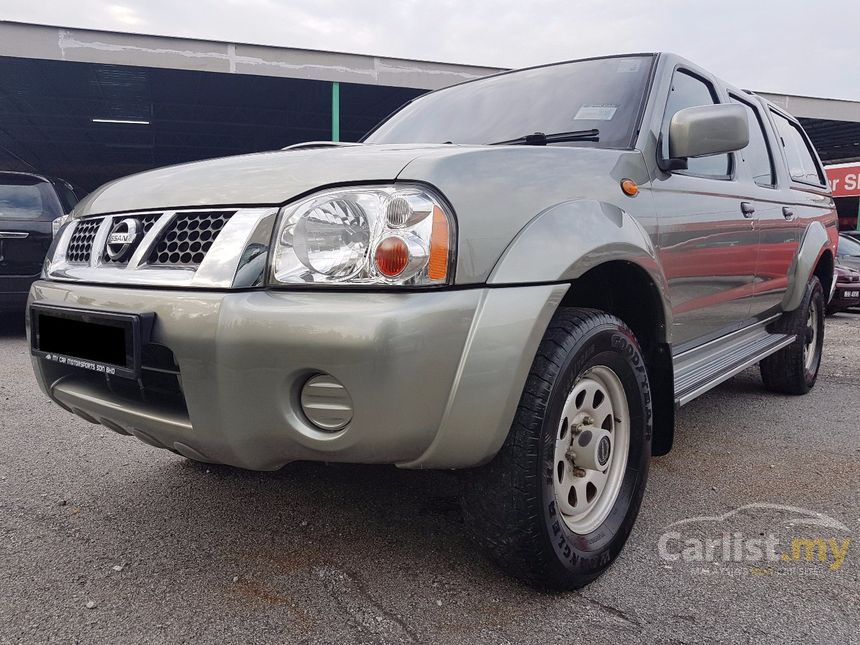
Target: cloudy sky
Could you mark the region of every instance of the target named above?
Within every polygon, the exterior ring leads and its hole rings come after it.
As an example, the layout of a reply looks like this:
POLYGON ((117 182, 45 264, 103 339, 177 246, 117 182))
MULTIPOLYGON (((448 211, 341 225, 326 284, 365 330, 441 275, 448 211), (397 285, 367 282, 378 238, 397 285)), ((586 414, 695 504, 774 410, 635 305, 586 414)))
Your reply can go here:
POLYGON ((518 0, 401 0, 392 3, 379 0, 7 0, 0 0, 0 19, 56 25, 192 37, 504 67, 517 67, 608 53, 663 50, 674 51, 694 60, 736 85, 756 90, 860 100, 860 0, 658 0, 646 3, 633 0, 518 0))

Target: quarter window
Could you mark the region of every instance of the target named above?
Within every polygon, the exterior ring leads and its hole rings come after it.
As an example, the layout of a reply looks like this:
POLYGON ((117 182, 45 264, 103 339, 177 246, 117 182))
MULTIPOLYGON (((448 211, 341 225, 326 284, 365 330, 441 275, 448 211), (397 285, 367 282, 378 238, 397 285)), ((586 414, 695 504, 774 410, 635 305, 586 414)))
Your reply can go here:
POLYGON ((731 101, 738 104, 746 109, 749 126, 749 145, 739 153, 750 169, 756 184, 765 187, 775 187, 775 177, 772 157, 759 112, 752 107, 749 103, 734 96, 730 96, 731 101))
MULTIPOLYGON (((662 125, 662 151, 664 159, 669 157, 668 129, 672 118, 679 110, 692 107, 715 104, 719 102, 711 84, 682 70, 677 70, 674 74, 662 125)), ((689 159, 687 172, 691 174, 721 178, 726 178, 731 174, 730 157, 727 153, 705 157, 689 159)))
POLYGON ((784 148, 791 178, 797 181, 825 185, 823 174, 814 157, 807 141, 798 124, 791 121, 777 113, 773 112, 777 130, 784 148))

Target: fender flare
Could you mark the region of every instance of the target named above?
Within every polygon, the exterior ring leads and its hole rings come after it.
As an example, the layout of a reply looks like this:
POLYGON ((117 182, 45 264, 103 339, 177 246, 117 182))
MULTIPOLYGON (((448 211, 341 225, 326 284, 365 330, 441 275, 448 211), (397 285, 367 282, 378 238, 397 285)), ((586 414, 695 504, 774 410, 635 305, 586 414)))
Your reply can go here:
MULTIPOLYGON (((825 228, 819 221, 814 221, 807 227, 796 254, 788 271, 789 284, 782 301, 782 311, 793 311, 799 306, 803 298, 807 284, 824 252, 830 249, 831 241, 825 228)), ((836 282, 831 280, 832 285, 836 282)))
POLYGON ((666 279, 655 247, 650 237, 637 220, 618 206, 595 200, 580 199, 559 203, 541 212, 524 226, 504 251, 488 277, 487 283, 498 285, 506 284, 573 282, 593 268, 612 261, 621 261, 633 263, 646 272, 659 291, 666 337, 661 341, 669 343, 673 318, 666 279))

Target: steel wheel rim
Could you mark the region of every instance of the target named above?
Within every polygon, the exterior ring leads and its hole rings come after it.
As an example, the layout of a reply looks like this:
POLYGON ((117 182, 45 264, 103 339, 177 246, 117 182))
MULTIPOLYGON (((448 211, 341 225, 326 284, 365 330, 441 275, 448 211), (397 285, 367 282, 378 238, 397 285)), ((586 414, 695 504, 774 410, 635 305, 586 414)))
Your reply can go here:
POLYGON ((555 437, 553 480, 556 505, 564 522, 571 531, 577 534, 588 534, 600 526, 614 507, 624 478, 630 443, 630 417, 625 390, 617 374, 607 366, 595 366, 586 371, 575 383, 564 405, 555 437), (605 467, 601 470, 598 458, 589 460, 584 454, 588 452, 580 447, 580 439, 585 431, 610 438, 611 448, 605 467))
POLYGON ((813 301, 810 305, 809 313, 805 330, 804 349, 804 367, 807 372, 813 368, 817 353, 818 329, 818 305, 813 301))

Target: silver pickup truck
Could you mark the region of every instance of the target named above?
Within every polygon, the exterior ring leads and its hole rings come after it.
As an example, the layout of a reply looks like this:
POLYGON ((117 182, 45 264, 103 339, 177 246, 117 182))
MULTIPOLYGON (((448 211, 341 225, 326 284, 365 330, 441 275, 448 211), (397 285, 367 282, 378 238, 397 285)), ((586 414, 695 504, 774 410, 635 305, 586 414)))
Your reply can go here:
POLYGON ((35 373, 47 396, 79 417, 195 460, 269 471, 296 460, 395 464, 402 468, 464 469, 463 506, 469 528, 502 568, 535 585, 560 589, 582 587, 606 569, 621 551, 637 516, 652 455, 663 455, 672 447, 675 409, 757 362, 766 388, 801 395, 815 384, 821 357, 826 302, 832 290, 837 218, 820 162, 799 123, 784 111, 672 54, 641 54, 581 60, 505 73, 436 91, 410 102, 371 132, 361 144, 305 144, 278 151, 162 168, 109 183, 86 198, 59 233, 30 295, 29 328, 35 373))

